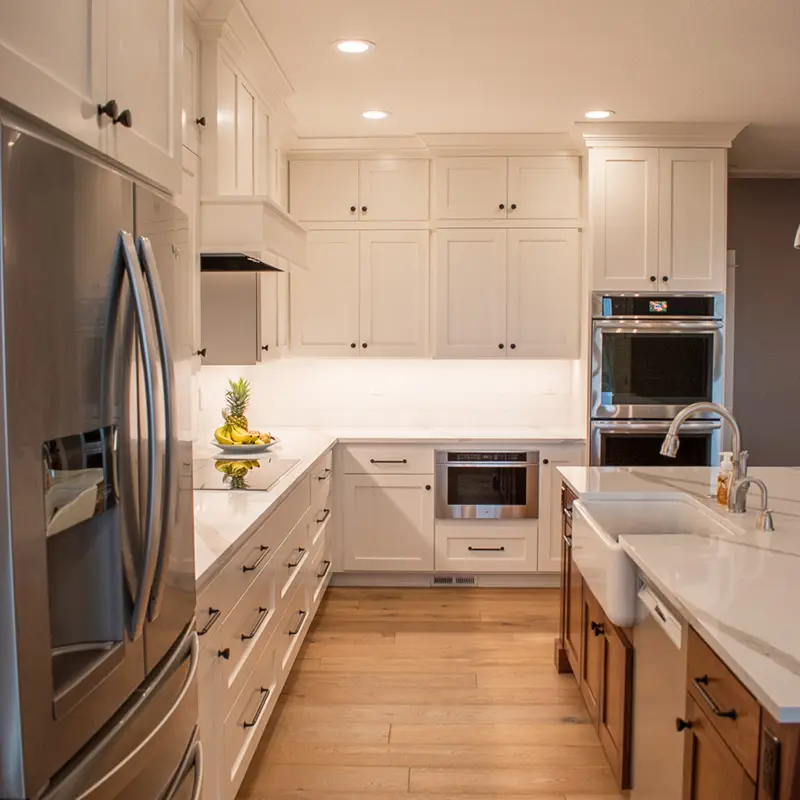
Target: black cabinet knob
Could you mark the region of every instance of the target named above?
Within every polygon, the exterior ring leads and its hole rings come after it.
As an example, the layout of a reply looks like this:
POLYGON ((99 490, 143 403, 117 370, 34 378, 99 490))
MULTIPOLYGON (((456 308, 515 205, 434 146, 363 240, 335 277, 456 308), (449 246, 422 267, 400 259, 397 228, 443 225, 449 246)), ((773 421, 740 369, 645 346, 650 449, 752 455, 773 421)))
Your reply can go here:
POLYGON ((595 636, 599 636, 604 634, 604 625, 593 621, 589 624, 595 636))
POLYGON ((498 206, 500 210, 504 210, 505 208, 505 204, 501 203, 500 202, 499 206, 498 206))
POLYGON ((201 116, 201 117, 196 118, 195 122, 197 126, 206 127, 207 122, 205 116, 201 116))
POLYGON ((516 211, 517 205, 514 203, 512 203, 510 206, 510 210, 514 211, 515 209, 516 211))
POLYGON ((691 729, 693 726, 691 721, 684 720, 680 718, 676 718, 676 728, 677 732, 681 732, 687 729, 691 729))
POLYGON ((368 210, 366 205, 365 205, 361 207, 361 211, 362 213, 366 213, 367 211, 368 210))
POLYGON ((662 281, 666 283, 667 282, 669 281, 669 276, 663 276, 662 279, 662 281))
POLYGON ((270 351, 269 350, 269 345, 267 344, 265 345, 263 345, 261 349, 266 352, 270 351))
POLYGON ((510 349, 516 349, 516 347, 517 347, 515 343, 511 343, 510 345, 510 349))
POLYGON ((206 348, 202 348, 202 349, 195 351, 195 355, 197 355, 203 358, 205 358, 207 354, 207 350, 206 348))
POLYGON ((230 648, 226 648, 218 651, 218 657, 220 657, 226 660, 230 660, 230 648))
POLYGON ((425 488, 428 492, 429 491, 432 489, 431 485, 426 485, 425 488))
POLYGON ((504 350, 505 346, 503 343, 499 343, 501 344, 498 344, 498 348, 502 350, 503 348, 504 350))
POLYGON ((354 349, 357 347, 357 346, 355 342, 354 342, 349 346, 354 349))
POLYGON ((369 346, 368 345, 365 341, 363 344, 362 342, 362 348, 365 349, 369 346))
POLYGON ((652 282, 656 282, 657 279, 656 276, 650 276, 650 281, 652 282))
POLYGON ((542 462, 545 465, 549 464, 549 459, 545 458, 544 458, 542 462))
POLYGON ((355 205, 352 205, 350 208, 350 212, 353 213, 355 213, 357 209, 355 205))
POLYGON ((104 104, 97 104, 97 113, 99 117, 105 115, 114 120, 116 120, 118 113, 118 106, 115 100, 111 99, 104 104))
POLYGON ((132 115, 130 109, 124 109, 113 121, 114 125, 119 124, 126 128, 132 128, 132 115))

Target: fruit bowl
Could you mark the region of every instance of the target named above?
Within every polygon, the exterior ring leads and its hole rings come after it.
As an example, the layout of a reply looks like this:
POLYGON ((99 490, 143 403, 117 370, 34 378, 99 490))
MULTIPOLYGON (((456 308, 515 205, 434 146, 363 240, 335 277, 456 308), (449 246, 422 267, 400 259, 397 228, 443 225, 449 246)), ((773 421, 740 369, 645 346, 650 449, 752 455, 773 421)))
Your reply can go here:
POLYGON ((220 449, 223 453, 237 458, 251 454, 266 453, 269 449, 280 441, 277 437, 272 437, 269 443, 263 444, 221 444, 215 440, 211 440, 211 444, 220 449))

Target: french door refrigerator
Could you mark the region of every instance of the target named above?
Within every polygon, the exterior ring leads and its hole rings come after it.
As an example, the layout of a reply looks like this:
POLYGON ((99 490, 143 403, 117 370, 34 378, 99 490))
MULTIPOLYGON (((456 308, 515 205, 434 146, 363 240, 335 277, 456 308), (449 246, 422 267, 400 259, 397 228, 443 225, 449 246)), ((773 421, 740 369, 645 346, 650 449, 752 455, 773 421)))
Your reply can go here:
POLYGON ((159 800, 197 797, 202 783, 202 757, 197 732, 195 600, 190 392, 192 266, 187 263, 188 221, 170 202, 122 175, 22 125, 0 123, 0 285, 2 318, 0 360, 0 798, 159 800))

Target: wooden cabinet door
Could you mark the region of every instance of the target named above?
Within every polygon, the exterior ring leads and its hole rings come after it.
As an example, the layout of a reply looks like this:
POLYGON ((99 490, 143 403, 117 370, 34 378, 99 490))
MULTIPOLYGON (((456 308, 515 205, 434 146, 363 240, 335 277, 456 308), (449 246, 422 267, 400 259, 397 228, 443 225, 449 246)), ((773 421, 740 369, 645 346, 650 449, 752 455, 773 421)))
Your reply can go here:
POLYGON ((508 356, 576 359, 580 354, 580 286, 581 266, 578 230, 570 229, 513 229, 508 231, 507 328, 508 356))
POLYGON ((507 159, 503 157, 465 157, 463 158, 440 158, 435 161, 435 214, 438 219, 482 219, 486 220, 506 219, 507 187, 507 159))
POLYGON ((202 272, 201 277, 201 302, 202 346, 207 351, 202 365, 225 365, 254 364, 259 360, 258 339, 259 300, 258 273, 228 273, 202 272))
POLYGON ((429 161, 422 159, 381 159, 359 161, 359 192, 358 196, 359 218, 365 221, 398 221, 427 220, 429 215, 429 161))
POLYGON ((311 231, 307 238, 307 259, 308 271, 294 270, 291 276, 291 303, 292 349, 302 355, 355 356, 359 353, 359 235, 357 231, 311 231))
POLYGON ((619 629, 606 620, 602 636, 598 637, 602 642, 602 676, 601 693, 598 714, 598 730, 600 741, 616 779, 622 790, 630 789, 631 740, 633 665, 633 648, 619 629))
POLYGON ((435 356, 450 358, 493 358, 504 357, 506 352, 506 231, 486 229, 452 229, 437 231, 435 295, 435 356))
POLYGON ((568 548, 566 569, 567 575, 565 604, 565 646, 571 669, 579 684, 582 682, 583 634, 583 616, 584 612, 583 593, 583 582, 582 577, 573 559, 571 544, 571 516, 568 515, 565 532, 569 535, 570 543, 568 548))
POLYGON ((434 567, 434 501, 431 476, 389 475, 346 475, 344 481, 343 561, 345 570, 370 571, 431 571, 434 567))
POLYGON ((8 0, 0 4, 0 97, 34 115, 95 149, 104 150, 110 119, 105 116, 99 121, 93 109, 110 99, 106 92, 106 72, 107 0, 24 0, 8 0))
POLYGON ((720 148, 683 149, 660 149, 659 154, 659 282, 662 288, 672 291, 725 291, 727 266, 726 235, 727 158, 725 150, 720 148))
POLYGON ((756 800, 756 787, 740 764, 691 697, 687 696, 687 712, 686 719, 691 726, 684 730, 682 735, 686 737, 684 755, 684 781, 683 800, 756 800))
POLYGON ((579 466, 585 462, 585 446, 581 443, 574 444, 550 445, 540 447, 540 495, 539 518, 538 566, 539 572, 557 572, 561 567, 561 556, 563 540, 563 518, 561 504, 562 484, 556 468, 563 466, 579 466))
POLYGON ((182 78, 181 103, 182 107, 181 116, 182 144, 196 155, 200 155, 200 132, 201 128, 196 121, 202 115, 200 111, 200 47, 196 29, 188 14, 184 13, 183 30, 182 78))
POLYGON ((592 719, 596 723, 598 719, 602 688, 604 645, 602 633, 597 634, 598 626, 601 632, 605 621, 603 610, 584 581, 583 592, 582 632, 581 689, 585 703, 592 719))
POLYGON ((658 280, 658 241, 659 227, 658 202, 659 154, 656 148, 596 148, 589 152, 589 202, 593 244, 593 290, 655 291, 658 280))
POLYGON ((580 158, 572 156, 560 156, 552 157, 535 156, 531 157, 512 157, 508 159, 508 220, 539 220, 548 225, 558 226, 563 225, 578 227, 581 215, 580 170, 580 158))
POLYGON ((429 330, 429 231, 364 231, 360 233, 360 333, 359 352, 361 356, 387 357, 392 356, 425 356, 428 352, 429 330))
POLYGON ((131 112, 133 126, 113 125, 109 130, 109 154, 130 168, 173 192, 180 191, 181 103, 181 65, 183 61, 182 34, 182 5, 179 0, 141 0, 133 3, 128 0, 108 0, 107 93, 118 102, 120 110, 127 109, 131 112))
POLYGON ((357 160, 309 160, 307 161, 292 161, 289 166, 289 205, 291 214, 301 221, 317 222, 358 220, 359 164, 357 160))

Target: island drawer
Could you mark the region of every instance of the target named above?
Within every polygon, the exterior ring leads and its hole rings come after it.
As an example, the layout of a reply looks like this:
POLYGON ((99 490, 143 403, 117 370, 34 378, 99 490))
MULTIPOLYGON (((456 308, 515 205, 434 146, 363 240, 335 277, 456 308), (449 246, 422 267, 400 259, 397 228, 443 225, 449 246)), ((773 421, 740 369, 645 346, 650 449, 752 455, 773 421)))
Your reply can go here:
POLYGON ((346 447, 343 452, 342 465, 345 474, 434 474, 434 454, 432 448, 424 445, 354 444, 346 447))
POLYGON ((760 705, 745 687, 694 630, 690 628, 688 640, 688 669, 687 686, 690 697, 704 713, 708 720, 751 777, 755 779, 757 774, 761 711, 760 705))

